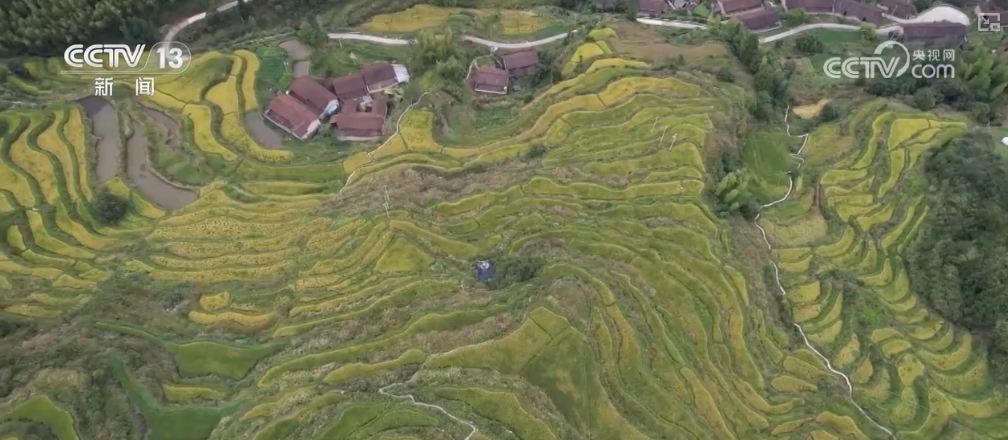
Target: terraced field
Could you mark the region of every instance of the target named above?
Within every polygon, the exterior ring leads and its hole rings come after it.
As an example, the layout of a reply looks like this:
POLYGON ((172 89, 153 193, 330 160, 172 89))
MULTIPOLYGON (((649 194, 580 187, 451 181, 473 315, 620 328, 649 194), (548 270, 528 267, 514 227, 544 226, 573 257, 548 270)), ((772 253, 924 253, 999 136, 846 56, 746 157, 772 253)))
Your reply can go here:
POLYGON ((767 210, 761 222, 775 251, 781 282, 796 322, 802 326, 809 343, 831 361, 832 366, 849 377, 855 401, 902 439, 947 438, 1004 438, 1007 418, 1004 392, 991 382, 984 353, 976 350, 970 335, 929 312, 913 293, 902 255, 928 210, 920 191, 910 182, 914 167, 928 149, 966 130, 963 122, 942 120, 928 114, 900 114, 887 110, 883 101, 868 104, 843 125, 823 126, 811 135, 807 150, 814 157, 805 164, 815 174, 822 173, 818 182, 799 182, 791 200, 767 210), (846 145, 859 130, 867 140, 860 148, 830 152, 831 145, 846 145))
POLYGON ((758 270, 741 265, 727 221, 714 217, 702 194, 711 177, 704 164, 705 147, 738 89, 709 87, 701 78, 651 78, 644 63, 604 59, 532 100, 511 125, 493 129, 479 145, 445 146, 434 140, 434 115, 419 107, 404 114, 397 133, 376 149, 336 164, 294 165, 284 150, 261 149, 241 127, 257 62, 251 53, 212 53, 194 60, 189 73, 164 84, 151 103, 188 119, 201 154, 227 170, 186 207, 166 212, 151 205, 117 177, 106 185, 134 201, 134 211, 118 228, 99 226, 86 208, 93 194, 90 141, 78 107, 3 113, 0 216, 7 225, 0 268, 3 312, 57 331, 75 330, 73 360, 36 373, 0 405, 0 427, 12 419, 45 425, 61 440, 139 436, 155 439, 575 439, 884 438, 890 428, 901 438, 996 438, 1005 432, 1004 397, 990 386, 982 358, 972 351, 969 337, 928 314, 911 293, 898 256, 927 210, 904 191, 905 177, 929 146, 962 128, 926 115, 896 115, 869 104, 846 122, 810 136, 808 151, 836 150, 807 159, 806 170, 823 169, 819 182, 799 182, 790 200, 765 211, 763 219, 795 319, 809 336, 806 348, 780 325, 758 270), (483 258, 544 262, 534 279, 495 290, 474 282, 473 263, 483 258), (100 412, 70 392, 94 381, 112 397, 100 412), (855 383, 852 401, 817 351, 855 383), (131 421, 113 435, 102 417, 131 421), (528 157, 533 145, 546 149, 542 157, 528 157))

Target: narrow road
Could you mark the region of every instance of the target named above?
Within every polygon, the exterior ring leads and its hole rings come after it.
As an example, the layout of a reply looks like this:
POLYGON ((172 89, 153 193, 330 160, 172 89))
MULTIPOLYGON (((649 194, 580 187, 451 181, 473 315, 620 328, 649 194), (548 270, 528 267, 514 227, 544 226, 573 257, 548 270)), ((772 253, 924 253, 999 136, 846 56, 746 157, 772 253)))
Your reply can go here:
POLYGON ((358 33, 328 33, 327 35, 330 40, 353 40, 373 42, 377 44, 399 46, 409 45, 413 40, 375 36, 358 33))

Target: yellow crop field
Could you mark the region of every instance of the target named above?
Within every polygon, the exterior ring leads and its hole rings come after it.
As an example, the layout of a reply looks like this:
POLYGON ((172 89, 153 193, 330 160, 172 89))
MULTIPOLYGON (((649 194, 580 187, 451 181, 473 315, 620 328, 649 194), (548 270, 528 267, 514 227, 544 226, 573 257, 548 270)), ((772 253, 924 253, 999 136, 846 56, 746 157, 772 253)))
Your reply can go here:
POLYGON ((901 147, 904 142, 912 138, 920 132, 930 127, 928 119, 905 119, 901 118, 892 122, 889 129, 890 133, 887 145, 889 149, 895 149, 901 147))
POLYGON ((125 263, 124 268, 135 272, 147 272, 153 279, 161 281, 187 281, 203 283, 219 283, 235 281, 269 280, 280 276, 290 271, 294 266, 293 262, 284 262, 269 266, 245 268, 240 267, 234 268, 224 268, 196 271, 170 271, 157 269, 136 260, 125 263))
POLYGON ((836 368, 846 368, 854 362, 860 354, 860 342, 858 336, 853 333, 847 343, 845 344, 838 350, 836 355, 833 360, 836 368))
POLYGON ((452 16, 460 13, 462 9, 454 8, 448 8, 419 4, 405 10, 391 14, 378 14, 362 25, 364 29, 375 32, 414 32, 420 30, 439 26, 452 16))
MULTIPOLYGON (((39 184, 44 200, 49 204, 58 204, 60 198, 56 174, 52 164, 46 156, 30 147, 25 136, 21 136, 11 144, 8 151, 12 162, 33 178, 39 184)), ((25 133, 29 132, 42 122, 43 115, 32 113, 32 121, 25 133)))
POLYGON ((208 268, 231 266, 265 266, 292 259, 299 254, 299 249, 289 248, 277 251, 265 253, 246 253, 234 255, 227 255, 206 259, 196 260, 182 259, 158 255, 152 255, 149 261, 165 268, 183 270, 196 270, 208 268))
POLYGON ((210 388, 198 386, 163 384, 162 388, 166 400, 173 403, 187 403, 198 399, 215 401, 223 399, 226 395, 224 392, 210 388))
POLYGON ((156 229, 149 238, 166 240, 181 239, 206 239, 231 240, 273 234, 281 234, 292 226, 286 223, 258 223, 246 222, 227 217, 214 217, 191 224, 179 226, 172 226, 156 229))
POLYGON ((440 152, 442 148, 433 138, 433 126, 434 114, 426 111, 409 111, 402 119, 399 133, 409 151, 418 152, 440 152))
POLYGON ((614 68, 627 68, 646 69, 651 68, 649 64, 645 62, 632 60, 627 60, 619 58, 607 58, 594 61, 585 72, 585 74, 590 74, 603 69, 614 68))
POLYGON ((604 91, 598 94, 600 100, 608 107, 624 100, 638 93, 655 92, 672 92, 689 96, 694 96, 700 92, 696 86, 687 84, 673 78, 636 77, 634 78, 626 78, 618 80, 608 85, 604 91))
POLYGON ((215 294, 205 294, 200 297, 199 303, 204 310, 213 311, 226 307, 230 304, 231 297, 230 293, 226 291, 223 291, 215 294))
POLYGON ((144 95, 143 98, 150 101, 160 107, 171 110, 182 111, 187 104, 184 102, 166 93, 155 93, 152 95, 144 95))
POLYGON ((547 26, 548 22, 544 19, 528 11, 505 10, 500 12, 500 24, 502 33, 511 35, 522 34, 529 34, 537 32, 541 30, 547 26))
POLYGON ((207 154, 217 155, 225 160, 231 161, 237 159, 237 156, 218 142, 211 129, 210 122, 213 120, 211 110, 205 106, 194 104, 187 104, 181 112, 193 122, 193 129, 196 146, 203 152, 207 154))
POLYGON ((254 53, 243 49, 235 51, 235 55, 243 59, 245 66, 244 74, 242 75, 240 88, 244 105, 244 112, 249 112, 258 109, 259 106, 255 89, 255 84, 256 76, 260 68, 260 62, 258 56, 254 53))
POLYGON ((22 251, 28 250, 24 240, 23 235, 20 229, 17 225, 13 225, 8 228, 6 237, 8 245, 15 249, 22 251))
POLYGON ((781 375, 772 379, 770 384, 773 389, 779 392, 786 393, 790 393, 813 392, 819 389, 811 383, 791 376, 781 375))
MULTIPOLYGON (((80 196, 76 189, 78 187, 74 184, 77 179, 75 172, 74 163, 71 157, 71 152, 59 137, 59 128, 67 118, 67 111, 58 111, 54 113, 56 117, 53 123, 37 136, 36 142, 37 146, 42 150, 52 154, 59 162, 65 184, 62 185, 67 191, 71 201, 79 200, 80 196)), ((87 180, 84 180, 84 184, 87 184, 87 180)))
POLYGON ((221 133, 225 141, 232 145, 240 151, 256 160, 269 163, 280 163, 289 161, 292 155, 290 151, 278 149, 268 149, 264 148, 248 135, 241 117, 237 112, 224 115, 221 125, 221 133))
POLYGON ((72 307, 81 304, 88 296, 81 294, 68 298, 56 297, 40 292, 33 292, 26 298, 30 301, 34 301, 46 306, 55 307, 72 307))
MULTIPOLYGON (((236 113, 240 113, 238 98, 238 78, 232 74, 226 80, 215 85, 206 92, 205 99, 217 105, 225 115, 236 113)), ((240 63, 235 63, 236 67, 240 63)))
POLYGON ((72 258, 89 259, 95 258, 95 254, 85 249, 73 246, 51 236, 46 229, 42 216, 36 211, 31 211, 26 213, 28 220, 34 243, 41 248, 55 254, 72 258))
POLYGON ((396 239, 376 263, 375 270, 380 273, 401 272, 414 272, 425 268, 433 263, 433 258, 423 252, 414 245, 402 239, 396 239))
POLYGON ((840 169, 833 169, 825 172, 820 180, 820 184, 824 186, 836 185, 845 182, 864 179, 867 175, 868 171, 867 169, 850 170, 840 169))
POLYGON ((271 313, 256 315, 251 315, 234 312, 225 312, 213 314, 192 310, 188 315, 190 320, 197 323, 207 325, 212 325, 222 323, 234 323, 245 327, 258 329, 268 326, 272 321, 275 315, 271 313))
POLYGON ((589 37, 595 40, 601 40, 618 37, 617 32, 611 28, 607 27, 592 29, 589 33, 589 37))
POLYGON ((13 304, 3 309, 5 312, 32 318, 51 319, 60 316, 63 312, 57 309, 48 308, 40 306, 28 304, 13 304))
POLYGON ((606 53, 598 43, 594 42, 588 42, 580 45, 562 69, 562 75, 567 76, 571 75, 581 64, 593 58, 605 55, 606 53))

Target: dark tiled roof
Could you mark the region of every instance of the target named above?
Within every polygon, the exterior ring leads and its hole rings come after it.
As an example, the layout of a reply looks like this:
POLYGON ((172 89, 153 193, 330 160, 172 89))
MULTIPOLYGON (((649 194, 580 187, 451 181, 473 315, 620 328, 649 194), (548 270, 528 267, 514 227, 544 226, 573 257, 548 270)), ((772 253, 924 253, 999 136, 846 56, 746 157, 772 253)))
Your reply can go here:
POLYGON ((337 129, 374 132, 381 132, 385 119, 383 115, 365 112, 357 112, 355 113, 340 114, 335 116, 331 119, 336 125, 337 129))
POLYGON ((753 10, 762 6, 762 0, 722 0, 721 3, 724 14, 732 14, 744 11, 753 10))
POLYGON ((380 115, 384 118, 387 114, 388 104, 386 100, 382 99, 376 99, 371 102, 369 113, 380 115))
POLYGON ((911 3, 899 0, 879 0, 878 4, 886 8, 889 14, 901 18, 910 18, 916 14, 916 7, 911 3))
POLYGON ((308 108, 313 110, 318 114, 324 112, 331 101, 336 99, 335 95, 323 86, 309 77, 300 77, 293 80, 289 88, 290 94, 305 104, 308 108))
POLYGON ((318 120, 318 114, 304 105, 302 102, 286 94, 280 94, 270 101, 267 112, 267 117, 275 123, 286 128, 295 134, 295 136, 302 137, 307 133, 308 128, 312 122, 318 120))
POLYGON ((669 8, 668 3, 664 0, 638 0, 638 12, 648 14, 660 14, 666 12, 669 8))
POLYGON ((529 67, 537 65, 539 60, 537 51, 531 50, 529 51, 525 51, 508 54, 503 56, 502 59, 505 69, 509 70, 529 67))
POLYGON ((834 0, 786 0, 785 4, 788 9, 804 9, 808 12, 833 12, 834 0))
POLYGON ((1008 27, 1008 10, 1003 9, 992 3, 985 3, 978 6, 980 11, 986 14, 998 14, 1000 18, 999 22, 1002 28, 1008 27))
POLYGON ((325 81, 326 87, 336 95, 341 102, 359 99, 368 95, 367 88, 362 75, 358 73, 353 74, 340 77, 330 78, 325 81))
POLYGON ((749 29, 752 30, 764 30, 774 28, 780 26, 780 14, 774 10, 763 9, 755 11, 749 12, 735 16, 749 29))
POLYGON ((903 31, 904 38, 910 40, 956 39, 960 40, 966 37, 968 32, 968 26, 959 23, 945 22, 934 22, 932 23, 909 23, 901 24, 903 31))
POLYGON ((851 18, 871 23, 878 24, 883 21, 883 11, 878 7, 852 0, 837 0, 834 8, 834 12, 845 16, 851 18))
POLYGON ((397 81, 395 70, 391 63, 378 63, 367 66, 360 71, 364 81, 368 86, 372 86, 390 81, 397 81))
POLYGON ((509 75, 507 71, 488 66, 482 66, 477 71, 474 77, 474 89, 480 90, 500 92, 506 92, 509 81, 509 75))

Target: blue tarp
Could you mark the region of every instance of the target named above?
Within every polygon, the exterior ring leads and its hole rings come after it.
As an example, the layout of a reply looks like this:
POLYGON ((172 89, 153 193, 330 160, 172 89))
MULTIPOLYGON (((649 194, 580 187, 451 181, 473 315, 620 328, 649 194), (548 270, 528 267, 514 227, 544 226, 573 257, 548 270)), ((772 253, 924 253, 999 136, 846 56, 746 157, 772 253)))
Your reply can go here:
POLYGON ((490 261, 484 260, 478 262, 476 266, 477 278, 479 282, 485 282, 489 280, 494 274, 495 269, 493 265, 490 261))

